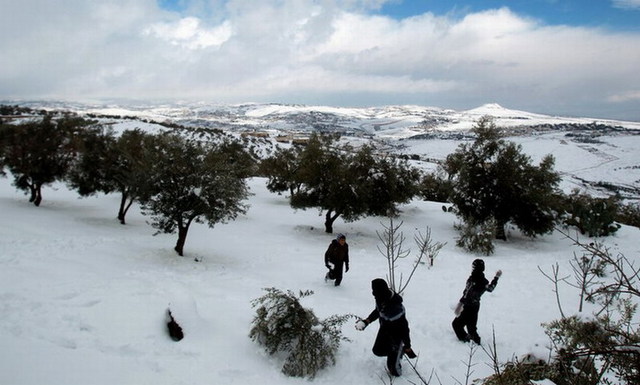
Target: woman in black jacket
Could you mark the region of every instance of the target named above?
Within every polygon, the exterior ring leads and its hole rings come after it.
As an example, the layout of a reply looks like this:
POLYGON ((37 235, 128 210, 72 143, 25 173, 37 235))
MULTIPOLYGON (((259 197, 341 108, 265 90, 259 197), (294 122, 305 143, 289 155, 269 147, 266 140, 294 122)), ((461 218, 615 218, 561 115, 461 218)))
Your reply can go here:
POLYGON ((387 285, 385 280, 378 278, 372 281, 372 293, 375 299, 376 307, 365 319, 361 319, 356 322, 356 330, 363 330, 372 322, 379 319, 380 327, 375 341, 372 350, 376 356, 387 357, 387 367, 390 373, 395 376, 401 376, 401 368, 400 361, 404 353, 410 358, 417 357, 411 348, 410 333, 408 322, 405 315, 405 309, 402 303, 404 299, 398 294, 393 292, 387 285))
POLYGON ((452 323, 454 331, 459 340, 466 342, 473 341, 477 344, 481 344, 481 339, 477 332, 477 327, 478 315, 480 307, 480 299, 484 292, 492 292, 495 288, 502 273, 499 269, 490 283, 484 276, 485 265, 483 259, 475 259, 472 264, 472 272, 469 278, 467 279, 465 288, 462 297, 459 302, 455 312, 456 316, 452 323), (466 326, 467 331, 463 330, 466 326))

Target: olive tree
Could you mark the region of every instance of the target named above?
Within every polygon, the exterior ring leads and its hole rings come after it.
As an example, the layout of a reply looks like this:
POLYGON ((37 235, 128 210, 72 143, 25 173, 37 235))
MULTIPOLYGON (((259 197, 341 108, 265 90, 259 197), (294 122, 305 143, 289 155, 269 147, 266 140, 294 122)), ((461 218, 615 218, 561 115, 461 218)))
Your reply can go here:
POLYGON ((420 173, 403 161, 377 153, 375 148, 367 146, 357 149, 346 146, 337 146, 333 137, 313 135, 307 144, 294 150, 294 155, 289 151, 276 154, 277 162, 273 159, 270 164, 280 166, 271 168, 274 172, 270 174, 267 186, 271 192, 290 191, 290 206, 303 209, 316 207, 325 213, 325 232, 333 233, 333 224, 337 218, 342 217, 346 221, 354 221, 364 216, 378 215, 382 216, 397 215, 399 204, 408 202, 417 192, 420 173))
POLYGON ((555 223, 555 208, 559 193, 557 187, 560 180, 559 174, 553 170, 554 158, 547 154, 536 167, 528 155, 524 154, 520 145, 502 139, 500 131, 495 125, 491 117, 482 117, 473 129, 476 139, 472 144, 461 144, 456 151, 448 156, 443 167, 448 174, 453 186, 450 198, 458 213, 466 223, 476 226, 495 221, 495 238, 506 240, 505 225, 510 222, 517 226, 524 234, 531 237, 551 231, 555 223))
POLYGON ((45 115, 42 119, 38 118, 22 124, 0 124, 0 165, 10 171, 14 179, 13 183, 18 189, 30 194, 29 201, 36 206, 40 206, 42 199, 42 187, 64 179, 69 168, 77 155, 79 134, 85 127, 95 123, 73 116, 66 116, 59 118, 54 118, 50 115, 45 115))
POLYGON ((234 220, 238 215, 246 213, 248 206, 242 203, 249 195, 248 188, 244 179, 247 175, 247 155, 241 148, 228 140, 218 142, 189 139, 174 133, 169 133, 155 136, 151 150, 152 160, 148 174, 151 181, 150 194, 142 204, 143 214, 152 216, 152 226, 164 233, 178 233, 178 239, 174 249, 182 257, 189 228, 192 223, 205 223, 212 227, 216 224, 234 220))

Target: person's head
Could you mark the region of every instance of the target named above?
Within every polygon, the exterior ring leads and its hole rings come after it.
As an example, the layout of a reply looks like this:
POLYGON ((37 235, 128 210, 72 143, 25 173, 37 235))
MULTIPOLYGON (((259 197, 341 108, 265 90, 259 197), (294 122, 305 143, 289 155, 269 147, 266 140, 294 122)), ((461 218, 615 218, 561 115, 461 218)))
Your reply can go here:
POLYGON ((344 234, 340 233, 339 233, 336 238, 337 241, 342 245, 346 243, 346 236, 344 234))
POLYGON ((392 293, 387 284, 385 280, 380 278, 375 278, 377 279, 372 280, 371 287, 372 285, 372 293, 375 298, 379 301, 381 300, 385 300, 391 297, 392 293))
POLYGON ((485 265, 483 260, 481 259, 475 259, 472 264, 472 267, 473 271, 482 272, 484 272, 485 269, 485 265))

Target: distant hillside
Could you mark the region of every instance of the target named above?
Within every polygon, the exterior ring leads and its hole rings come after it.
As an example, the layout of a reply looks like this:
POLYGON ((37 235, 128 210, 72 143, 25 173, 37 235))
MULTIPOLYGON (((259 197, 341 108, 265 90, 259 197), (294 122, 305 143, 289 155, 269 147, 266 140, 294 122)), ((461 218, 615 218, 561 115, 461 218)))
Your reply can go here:
POLYGON ((497 126, 505 128, 507 139, 518 143, 535 162, 550 153, 556 160, 555 167, 563 178, 562 189, 568 192, 577 187, 601 196, 618 195, 625 199, 636 201, 640 198, 640 122, 629 122, 583 118, 556 117, 508 109, 496 104, 488 104, 466 111, 417 106, 393 106, 362 108, 247 103, 238 105, 184 104, 149 105, 89 104, 58 102, 0 102, 4 105, 19 105, 19 109, 8 109, 19 113, 24 106, 38 112, 42 110, 77 113, 88 118, 98 119, 118 132, 136 128, 154 132, 176 127, 188 127, 209 130, 214 129, 224 131, 243 140, 248 149, 259 157, 268 157, 278 146, 305 143, 310 132, 333 132, 341 134, 342 139, 356 146, 363 143, 374 143, 381 152, 398 155, 411 159, 415 166, 428 170, 436 170, 439 164, 462 143, 473 139, 468 131, 480 117, 487 115, 494 116, 497 126))
POLYGON ((485 115, 494 116, 497 126, 517 130, 572 130, 581 128, 623 130, 640 130, 640 122, 630 122, 585 118, 556 117, 508 109, 496 104, 487 104, 467 111, 458 111, 434 107, 412 106, 391 106, 359 108, 252 103, 233 105, 194 103, 172 104, 92 104, 57 102, 14 102, 8 101, 1 104, 14 104, 35 109, 57 109, 73 111, 83 115, 107 117, 126 117, 155 122, 170 122, 182 125, 215 128, 230 130, 257 130, 272 131, 283 130, 297 132, 325 131, 384 137, 391 139, 401 139, 436 132, 469 130, 479 118, 485 115))

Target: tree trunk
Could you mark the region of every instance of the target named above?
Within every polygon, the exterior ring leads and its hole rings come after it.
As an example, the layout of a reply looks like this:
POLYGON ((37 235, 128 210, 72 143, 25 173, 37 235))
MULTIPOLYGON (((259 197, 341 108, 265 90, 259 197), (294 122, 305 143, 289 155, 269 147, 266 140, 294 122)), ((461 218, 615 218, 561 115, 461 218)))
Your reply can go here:
POLYGON ((332 211, 333 210, 328 210, 325 217, 325 232, 328 233, 333 233, 333 224, 336 219, 340 216, 340 212, 336 212, 333 216, 331 215, 332 211))
POLYGON ((125 208, 127 199, 127 193, 123 191, 121 195, 121 200, 117 217, 121 224, 124 225, 125 223, 125 218, 126 212, 125 208))
POLYGON ((36 199, 36 190, 35 185, 29 184, 30 194, 29 202, 32 203, 34 203, 36 199))
POLYGON ((502 240, 505 241, 507 240, 505 231, 506 221, 502 220, 496 220, 496 239, 502 240))
POLYGON ((183 253, 184 245, 186 241, 186 238, 188 229, 184 228, 180 228, 178 231, 178 239, 176 245, 174 249, 178 254, 180 257, 184 256, 183 253))
POLYGON ((178 254, 181 257, 185 255, 183 255, 183 251, 186 240, 187 235, 190 224, 193 219, 194 218, 190 218, 187 222, 186 224, 179 223, 178 226, 178 239, 176 245, 174 249, 178 254))
POLYGON ((122 196, 119 210, 118 215, 118 219, 122 225, 125 225, 125 217, 134 200, 133 198, 130 199, 127 204, 128 195, 126 192, 122 192, 122 196))
MULTIPOLYGON (((42 200, 41 187, 41 185, 37 184, 35 187, 35 196, 33 200, 34 205, 38 208, 42 200)), ((32 198, 33 196, 34 192, 32 190, 32 198)))

